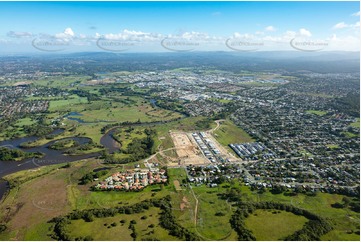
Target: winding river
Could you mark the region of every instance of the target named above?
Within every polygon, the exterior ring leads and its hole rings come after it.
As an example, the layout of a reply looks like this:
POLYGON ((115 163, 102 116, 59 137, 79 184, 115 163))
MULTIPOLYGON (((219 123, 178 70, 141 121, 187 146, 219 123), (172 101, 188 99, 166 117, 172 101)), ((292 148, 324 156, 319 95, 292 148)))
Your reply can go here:
MULTIPOLYGON (((7 175, 13 173, 23 170, 32 169, 42 166, 50 165, 74 161, 88 158, 95 157, 99 155, 98 153, 87 154, 81 155, 67 155, 63 154, 63 150, 59 150, 49 149, 48 146, 52 145, 55 141, 51 141, 43 145, 31 148, 20 148, 20 144, 24 142, 30 142, 39 138, 31 135, 31 137, 18 138, 5 141, 0 141, 0 147, 16 148, 22 150, 26 152, 41 152, 45 154, 43 158, 33 158, 27 159, 20 161, 0 161, 0 201, 4 193, 8 190, 7 182, 1 179, 2 178, 7 175)), ((71 139, 81 144, 89 143, 90 139, 85 137, 72 137, 63 139, 71 139)), ((55 135, 60 134, 64 130, 58 129, 51 134, 55 135)))
MULTIPOLYGON (((7 181, 1 179, 5 176, 22 170, 34 169, 38 167, 63 163, 76 161, 99 156, 99 153, 95 153, 80 155, 67 155, 63 154, 63 150, 59 150, 49 149, 48 147, 58 140, 52 141, 40 146, 29 148, 21 148, 20 145, 25 142, 32 142, 39 138, 35 136, 26 137, 13 139, 4 141, 0 141, 0 147, 16 148, 28 152, 40 152, 46 154, 41 158, 32 158, 19 161, 0 161, 0 201, 8 189, 7 181)), ((113 127, 102 136, 99 143, 104 146, 111 154, 120 148, 120 145, 112 138, 112 134, 119 128, 125 126, 151 126, 158 125, 170 122, 170 121, 158 121, 146 123, 132 124, 126 124, 115 127, 113 127)), ((90 139, 86 137, 70 137, 62 139, 72 139, 80 144, 88 143, 90 139)), ((62 129, 56 129, 50 135, 58 135, 65 131, 62 129)), ((152 100, 152 104, 156 105, 155 100, 152 100)), ((77 113, 71 113, 73 116, 77 113)))
MULTIPOLYGON (((23 170, 34 169, 41 166, 53 165, 56 164, 70 162, 99 156, 99 153, 95 153, 80 155, 67 155, 63 154, 63 150, 57 150, 47 148, 55 142, 63 139, 59 139, 54 141, 50 141, 43 145, 31 148, 21 148, 20 145, 25 142, 29 142, 34 141, 38 139, 35 135, 30 137, 26 137, 13 139, 4 141, 0 141, 0 147, 16 148, 22 150, 26 152, 41 152, 45 154, 44 157, 35 159, 33 158, 27 159, 20 161, 0 161, 0 202, 1 199, 8 189, 7 182, 2 179, 4 176, 23 170)), ((100 144, 104 146, 111 154, 120 148, 120 145, 112 138, 112 134, 117 131, 116 130, 122 126, 117 127, 113 127, 101 137, 100 144)), ((72 139, 80 144, 88 143, 91 139, 84 137, 69 137, 64 139, 72 139)), ((159 124, 163 122, 155 122, 153 123, 143 124, 139 124, 123 125, 126 126, 147 126, 159 124)), ((54 131, 53 130, 52 135, 57 135, 65 131, 61 129, 58 129, 54 131)))

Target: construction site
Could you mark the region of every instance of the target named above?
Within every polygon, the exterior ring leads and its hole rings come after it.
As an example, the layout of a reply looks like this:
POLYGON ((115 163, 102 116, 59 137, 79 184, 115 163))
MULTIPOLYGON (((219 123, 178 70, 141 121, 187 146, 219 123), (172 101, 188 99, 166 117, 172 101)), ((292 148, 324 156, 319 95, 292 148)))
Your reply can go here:
POLYGON ((184 132, 170 132, 170 135, 173 141, 177 156, 178 156, 178 163, 176 164, 170 164, 170 166, 174 165, 179 166, 184 166, 192 164, 194 165, 198 165, 209 164, 210 162, 202 153, 199 149, 198 146, 194 140, 191 135, 184 132))

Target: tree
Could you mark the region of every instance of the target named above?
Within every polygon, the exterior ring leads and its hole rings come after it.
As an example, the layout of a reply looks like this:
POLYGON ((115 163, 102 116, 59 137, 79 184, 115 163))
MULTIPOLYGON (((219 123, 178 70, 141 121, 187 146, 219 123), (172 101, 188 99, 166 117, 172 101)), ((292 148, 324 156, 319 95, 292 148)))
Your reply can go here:
POLYGON ((135 231, 131 233, 131 236, 135 241, 137 237, 137 233, 135 231))
POLYGON ((92 213, 88 211, 89 212, 86 212, 83 216, 84 221, 88 222, 92 222, 94 219, 94 217, 92 213))
POLYGON ((342 201, 343 201, 345 207, 348 207, 351 202, 351 199, 348 197, 343 197, 342 201))
POLYGON ((88 235, 89 236, 85 236, 84 239, 84 241, 93 241, 94 240, 93 237, 88 235))
POLYGON ((0 233, 6 230, 7 229, 6 225, 2 224, 0 224, 0 233))

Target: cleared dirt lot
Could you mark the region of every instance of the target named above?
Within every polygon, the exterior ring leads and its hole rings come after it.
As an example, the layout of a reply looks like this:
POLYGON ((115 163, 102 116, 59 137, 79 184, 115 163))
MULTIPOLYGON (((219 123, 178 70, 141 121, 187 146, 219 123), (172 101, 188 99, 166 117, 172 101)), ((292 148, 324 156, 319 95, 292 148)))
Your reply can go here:
POLYGON ((180 182, 177 180, 176 179, 173 183, 176 190, 177 191, 181 191, 182 189, 180 185, 180 182))
POLYGON ((210 161, 204 157, 198 149, 197 146, 194 141, 190 140, 192 139, 191 135, 188 134, 183 132, 171 132, 170 135, 173 141, 175 146, 176 152, 179 158, 179 165, 184 165, 195 164, 193 165, 201 164, 205 164, 210 163, 210 161))

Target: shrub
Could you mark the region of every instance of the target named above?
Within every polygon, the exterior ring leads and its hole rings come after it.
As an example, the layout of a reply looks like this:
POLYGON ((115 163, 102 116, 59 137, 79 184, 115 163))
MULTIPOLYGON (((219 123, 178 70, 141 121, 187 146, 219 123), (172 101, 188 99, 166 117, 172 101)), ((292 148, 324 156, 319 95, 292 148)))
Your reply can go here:
POLYGON ((7 228, 7 226, 3 224, 0 224, 0 233, 6 230, 7 228))
POLYGON ((223 212, 217 212, 216 211, 215 216, 224 216, 227 215, 223 212))

